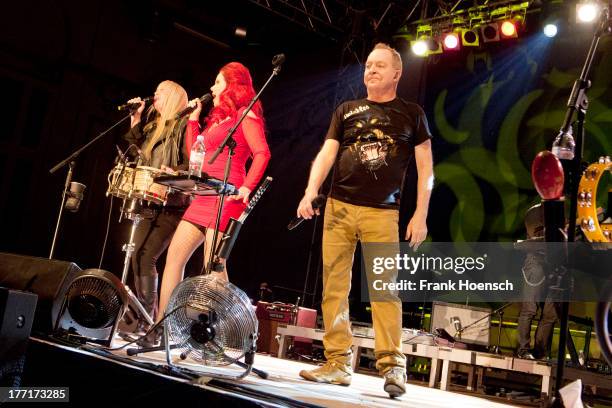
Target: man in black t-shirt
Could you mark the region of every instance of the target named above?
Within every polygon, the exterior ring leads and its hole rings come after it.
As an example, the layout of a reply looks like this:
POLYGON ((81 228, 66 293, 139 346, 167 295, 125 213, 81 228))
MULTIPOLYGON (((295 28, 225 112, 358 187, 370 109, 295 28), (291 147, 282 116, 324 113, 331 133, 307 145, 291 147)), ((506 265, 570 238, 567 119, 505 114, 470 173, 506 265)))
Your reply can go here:
MULTIPOLYGON (((319 210, 313 210, 312 203, 330 170, 334 166, 332 189, 326 205, 323 238, 323 298, 322 307, 325 329, 324 344, 327 363, 318 369, 300 371, 301 376, 312 381, 349 385, 351 381, 351 352, 352 336, 349 319, 348 300, 354 251, 358 241, 398 243, 399 202, 404 179, 409 164, 414 156, 418 173, 417 207, 407 227, 406 238, 414 249, 427 237, 426 219, 433 180, 433 170, 430 135, 424 112, 419 106, 397 98, 397 86, 402 73, 401 57, 397 51, 385 44, 377 44, 368 57, 364 74, 367 98, 343 103, 335 111, 323 146, 313 164, 305 194, 298 207, 297 215, 309 220, 319 210)), ((405 393, 405 357, 402 352, 402 307, 399 299, 394 292, 387 301, 371 301, 375 341, 376 368, 385 376, 384 390, 393 398, 405 393)), ((388 276, 388 281, 396 281, 397 271, 388 276)))

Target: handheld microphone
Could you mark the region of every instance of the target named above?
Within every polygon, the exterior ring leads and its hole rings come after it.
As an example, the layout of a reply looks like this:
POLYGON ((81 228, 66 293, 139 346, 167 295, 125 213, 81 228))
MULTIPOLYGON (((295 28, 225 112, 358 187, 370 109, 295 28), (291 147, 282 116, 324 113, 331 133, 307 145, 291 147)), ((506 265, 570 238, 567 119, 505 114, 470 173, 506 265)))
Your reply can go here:
MULTIPOLYGON (((323 194, 319 194, 318 196, 314 198, 311 204, 312 204, 313 209, 316 209, 321 207, 325 202, 327 197, 323 194)), ((300 217, 296 217, 287 226, 288 230, 292 230, 294 229, 301 224, 304 220, 304 218, 300 217)))
MULTIPOLYGON (((175 120, 177 120, 186 115, 189 114, 194 111, 196 107, 194 106, 189 106, 184 109, 175 115, 175 120)), ((208 93, 197 99, 203 104, 201 105, 204 105, 209 102, 213 100, 212 94, 208 93)))
MULTIPOLYGON (((135 110, 139 108, 140 107, 140 103, 127 103, 117 107, 117 110, 120 111, 131 110, 135 110)), ((143 98, 142 101, 146 103, 150 101, 155 97, 151 96, 149 97, 143 98)))

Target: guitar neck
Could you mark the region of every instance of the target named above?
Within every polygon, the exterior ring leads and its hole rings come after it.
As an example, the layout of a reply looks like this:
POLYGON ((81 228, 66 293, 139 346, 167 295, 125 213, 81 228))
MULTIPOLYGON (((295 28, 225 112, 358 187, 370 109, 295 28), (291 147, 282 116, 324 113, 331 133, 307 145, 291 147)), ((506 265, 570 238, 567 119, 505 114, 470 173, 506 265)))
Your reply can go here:
POLYGON ((237 221, 243 223, 244 221, 253 209, 265 191, 266 191, 273 179, 273 178, 268 176, 257 190, 250 200, 246 208, 242 213, 237 221))

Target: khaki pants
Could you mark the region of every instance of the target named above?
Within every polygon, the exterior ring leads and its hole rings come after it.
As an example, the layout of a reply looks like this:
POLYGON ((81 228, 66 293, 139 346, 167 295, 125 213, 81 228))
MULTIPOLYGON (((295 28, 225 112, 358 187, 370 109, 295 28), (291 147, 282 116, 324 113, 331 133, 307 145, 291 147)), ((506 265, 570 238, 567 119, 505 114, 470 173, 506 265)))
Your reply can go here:
MULTIPOLYGON (((324 221, 323 242, 323 295, 322 308, 325 330, 323 341, 326 359, 350 366, 351 358, 352 330, 350 326, 348 297, 351 285, 351 276, 354 253, 358 239, 362 242, 385 242, 394 243, 398 242, 398 225, 399 211, 390 209, 380 209, 354 205, 330 198, 327 202, 324 221)), ((401 349, 402 325, 402 304, 397 296, 393 295, 394 301, 371 302, 373 323, 375 334, 375 356, 377 360, 376 368, 382 373, 393 366, 405 367, 406 361, 401 349)), ((398 276, 395 271, 393 281, 398 276)))

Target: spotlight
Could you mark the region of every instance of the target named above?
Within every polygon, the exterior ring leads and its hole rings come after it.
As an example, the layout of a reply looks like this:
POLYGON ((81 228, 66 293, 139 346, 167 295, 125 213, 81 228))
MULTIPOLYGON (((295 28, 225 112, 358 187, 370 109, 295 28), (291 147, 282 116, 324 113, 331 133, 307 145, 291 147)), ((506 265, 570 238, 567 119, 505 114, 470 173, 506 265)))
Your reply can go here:
POLYGON ((459 37, 457 33, 448 33, 444 35, 444 41, 443 39, 444 49, 447 50, 458 50, 459 48, 459 37))
POLYGON ((516 24, 512 21, 508 20, 501 23, 501 33, 504 38, 514 38, 518 37, 516 24))
POLYGON ((422 40, 413 41, 411 45, 412 52, 416 55, 419 56, 426 56, 428 49, 428 47, 426 41, 421 39, 422 40))
POLYGON ((427 55, 438 54, 444 53, 443 52, 443 46, 438 37, 431 37, 427 38, 426 42, 428 51, 427 50, 427 55))
POLYGON ((558 29, 556 25, 557 24, 549 23, 544 26, 543 31, 544 35, 549 38, 552 38, 556 36, 558 32, 558 29))
POLYGON ((590 23, 594 21, 597 17, 599 13, 599 7, 594 3, 586 2, 588 3, 580 3, 576 5, 577 22, 582 23, 590 23))
POLYGON ((481 28, 481 32, 483 39, 484 42, 495 42, 500 40, 499 27, 498 23, 494 22, 496 23, 492 23, 482 26, 481 28))
POLYGON ((462 37, 462 45, 465 46, 479 46, 479 38, 476 30, 474 29, 465 29, 461 31, 462 37))

